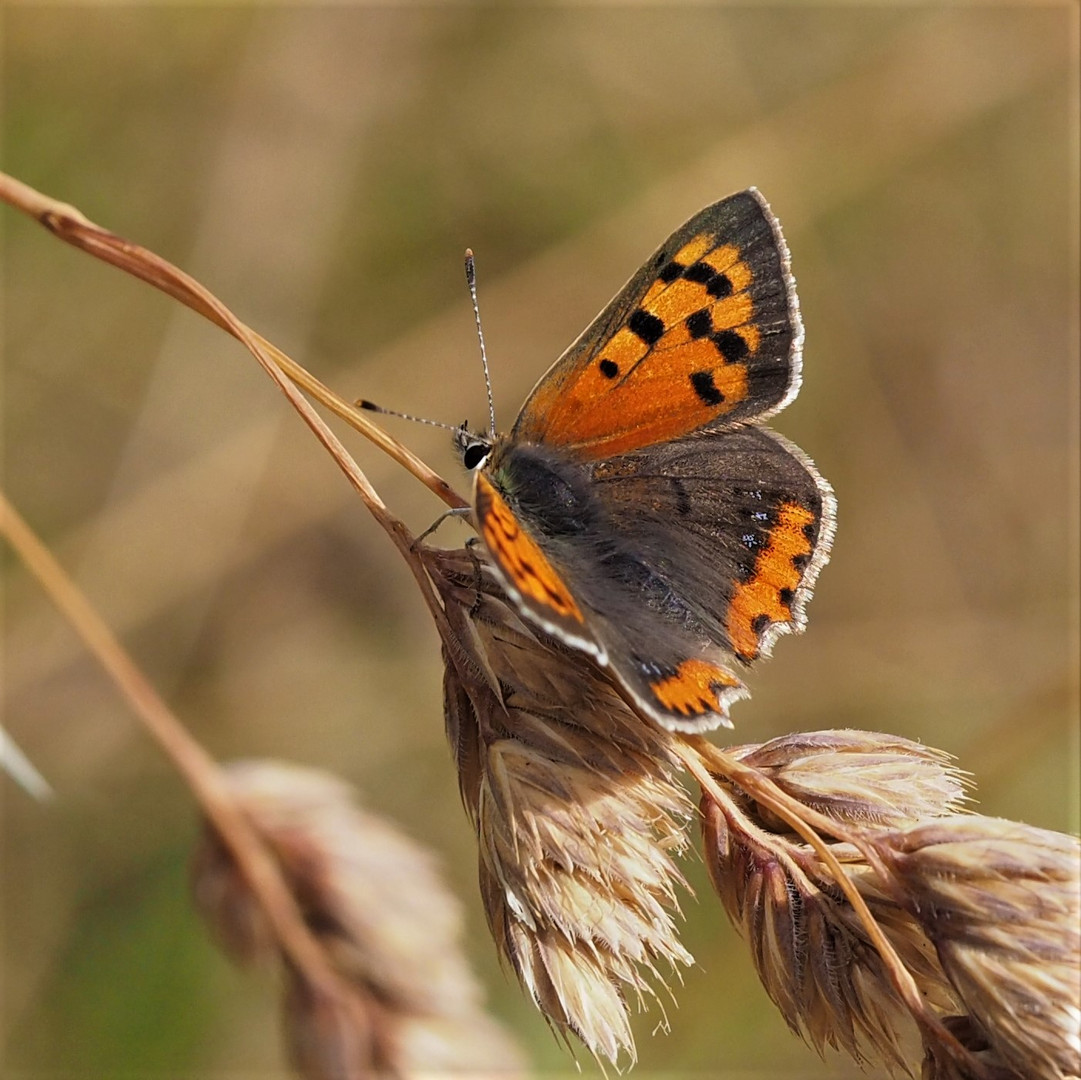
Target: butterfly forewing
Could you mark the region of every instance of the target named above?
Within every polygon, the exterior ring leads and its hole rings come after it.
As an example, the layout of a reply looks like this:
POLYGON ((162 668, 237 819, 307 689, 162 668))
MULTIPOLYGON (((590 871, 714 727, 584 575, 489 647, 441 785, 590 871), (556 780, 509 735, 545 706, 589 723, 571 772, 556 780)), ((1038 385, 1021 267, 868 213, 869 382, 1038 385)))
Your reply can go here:
POLYGON ((660 571, 671 589, 709 633, 710 643, 721 647, 742 666, 766 655, 778 634, 803 628, 804 608, 832 540, 835 512, 832 490, 800 449, 767 428, 745 424, 730 430, 695 435, 667 444, 643 449, 593 464, 591 489, 611 533, 633 546, 641 559, 660 571))
POLYGON ((675 439, 695 430, 715 428, 782 409, 798 390, 802 331, 786 248, 775 218, 760 195, 752 188, 706 208, 671 236, 543 378, 526 401, 512 433, 512 439, 564 447, 579 456, 596 459, 675 439))
POLYGON ((507 491, 500 491, 496 478, 509 479, 505 469, 491 477, 479 471, 475 479, 474 500, 481 538, 493 559, 497 573, 519 607, 544 630, 557 635, 569 644, 588 651, 603 660, 604 656, 587 624, 585 615, 570 588, 542 550, 546 537, 519 505, 512 507, 507 491))

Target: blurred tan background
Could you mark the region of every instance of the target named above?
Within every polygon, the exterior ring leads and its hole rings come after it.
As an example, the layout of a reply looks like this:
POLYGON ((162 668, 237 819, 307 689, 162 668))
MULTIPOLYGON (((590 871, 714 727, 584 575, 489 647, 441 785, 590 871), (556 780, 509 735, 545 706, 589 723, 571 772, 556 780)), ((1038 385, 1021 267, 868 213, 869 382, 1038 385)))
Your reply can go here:
MULTIPOLYGON (((774 425, 805 448, 838 491, 840 531, 802 638, 782 640, 735 714, 739 742, 828 726, 891 730, 949 750, 976 776, 981 810, 1060 830, 1077 828, 1078 634, 1077 7, 1014 7, 536 8, 200 8, 7 6, 3 13, 3 168, 193 272, 245 319, 339 391, 446 421, 484 423, 485 399, 460 256, 474 247, 499 420, 506 427, 534 381, 656 245, 699 206, 753 183, 770 199, 790 242, 807 329, 804 392, 774 425)), ((116 628, 162 692, 216 757, 274 756, 335 770, 360 786, 365 803, 435 850, 468 913, 469 948, 498 1013, 522 1041, 538 1073, 575 1075, 573 1063, 496 962, 476 896, 474 846, 443 737, 437 639, 407 570, 321 449, 241 346, 152 290, 58 243, 30 221, 3 210, 4 488, 116 628)), ((186 861, 197 827, 188 793, 23 570, 5 553, 4 722, 57 790, 55 801, 38 806, 2 777, 4 1075, 281 1076, 271 974, 234 972, 211 947, 188 907, 186 861)), ((686 974, 666 1037, 656 1008, 637 1021, 641 1075, 848 1077, 845 1061, 821 1062, 784 1029, 694 860, 685 941, 700 965, 686 974)), ((386 500, 418 531, 441 509, 420 486, 354 437, 349 443, 386 500)), ((465 491, 446 433, 399 423, 393 430, 465 491)))

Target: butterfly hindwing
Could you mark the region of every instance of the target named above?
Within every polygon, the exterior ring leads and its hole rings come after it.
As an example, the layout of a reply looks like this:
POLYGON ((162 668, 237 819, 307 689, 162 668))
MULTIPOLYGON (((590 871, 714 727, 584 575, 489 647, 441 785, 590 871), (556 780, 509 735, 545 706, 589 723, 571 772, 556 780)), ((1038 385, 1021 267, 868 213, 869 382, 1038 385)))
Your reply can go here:
POLYGON ((804 605, 828 551, 833 525, 833 496, 810 462, 784 439, 754 424, 700 434, 592 462, 578 460, 555 448, 508 443, 497 446, 488 476, 479 475, 476 502, 479 528, 499 574, 525 614, 536 623, 609 666, 631 700, 658 723, 677 730, 698 731, 726 723, 729 703, 746 693, 739 673, 768 649, 779 632, 802 629, 804 605))
POLYGON ((756 190, 750 189, 705 208, 672 234, 536 386, 523 407, 511 436, 516 440, 566 447, 577 456, 599 459, 647 445, 674 440, 691 432, 768 415, 785 406, 799 388, 802 330, 786 246, 771 210, 756 190))
POLYGON ((832 541, 836 505, 831 488, 799 449, 766 427, 745 425, 731 429, 701 433, 667 444, 643 448, 592 465, 591 490, 614 534, 625 538, 643 561, 661 568, 670 587, 709 631, 711 640, 745 666, 769 652, 778 634, 803 629, 805 606, 832 541))

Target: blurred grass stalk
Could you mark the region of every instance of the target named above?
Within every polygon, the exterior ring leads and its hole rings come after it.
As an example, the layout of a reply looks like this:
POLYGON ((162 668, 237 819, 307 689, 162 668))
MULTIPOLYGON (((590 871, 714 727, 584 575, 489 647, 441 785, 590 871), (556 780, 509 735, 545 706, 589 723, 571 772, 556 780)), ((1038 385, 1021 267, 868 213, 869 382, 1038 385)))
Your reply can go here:
POLYGON ((0 727, 0 768, 5 772, 29 794, 41 802, 53 796, 52 788, 3 727, 0 727))

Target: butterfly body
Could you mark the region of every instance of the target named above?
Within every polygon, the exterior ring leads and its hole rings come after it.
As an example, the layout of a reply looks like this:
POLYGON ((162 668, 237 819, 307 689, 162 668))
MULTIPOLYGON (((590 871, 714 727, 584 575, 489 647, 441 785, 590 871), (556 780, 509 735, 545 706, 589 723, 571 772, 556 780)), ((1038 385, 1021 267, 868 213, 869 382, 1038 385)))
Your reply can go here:
POLYGON ((628 697, 646 716, 674 730, 699 731, 726 722, 729 704, 746 693, 740 672, 769 649, 777 633, 803 628, 803 608, 829 547, 833 524, 833 495, 805 454, 757 422, 784 406, 798 390, 802 331, 784 244, 768 206, 753 189, 706 208, 670 237, 535 387, 508 436, 460 442, 464 462, 476 466, 474 509, 479 533, 506 588, 527 618, 610 668, 628 697))

